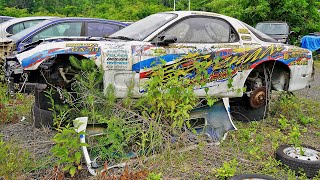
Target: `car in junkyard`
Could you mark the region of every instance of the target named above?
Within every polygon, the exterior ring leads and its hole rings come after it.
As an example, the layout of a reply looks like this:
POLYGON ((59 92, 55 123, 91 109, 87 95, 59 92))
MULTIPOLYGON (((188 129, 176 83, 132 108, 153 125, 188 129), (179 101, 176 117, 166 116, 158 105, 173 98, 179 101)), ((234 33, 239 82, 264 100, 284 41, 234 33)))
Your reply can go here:
POLYGON ((73 37, 71 36, 78 37, 82 36, 95 37, 102 37, 107 36, 122 29, 128 25, 128 24, 117 21, 108 20, 104 19, 90 18, 82 18, 69 17, 65 18, 56 18, 44 21, 31 28, 25 30, 21 32, 10 37, 10 38, 15 45, 18 52, 24 49, 24 46, 28 44, 33 43, 42 39, 50 38, 55 37, 73 37))
MULTIPOLYGON (((33 43, 43 39, 55 37, 65 37, 69 38, 74 36, 75 37, 85 36, 94 37, 102 37, 113 33, 127 26, 127 24, 116 21, 107 20, 103 19, 91 18, 71 18, 53 18, 42 22, 30 28, 24 30, 6 39, 5 42, 9 46, 14 46, 13 50, 19 52, 24 49, 25 45, 33 43)), ((10 50, 6 50, 7 54, 10 54, 10 50)))
POLYGON ((108 20, 104 19, 90 18, 81 18, 69 17, 67 18, 54 18, 46 20, 34 26, 24 30, 14 35, 4 39, 2 39, 2 45, 0 44, 2 51, 0 52, 0 63, 3 62, 2 58, 3 59, 14 51, 16 53, 24 50, 26 45, 29 45, 28 48, 34 47, 44 39, 50 38, 50 40, 63 37, 65 38, 86 36, 91 37, 100 37, 107 36, 127 26, 128 24, 116 21, 108 20))
POLYGON ((12 19, 0 24, 0 63, 3 63, 5 56, 15 49, 14 48, 14 47, 9 38, 9 37, 37 24, 41 22, 54 17, 38 16, 34 17, 30 17, 16 18, 12 19))
POLYGON ((28 17, 16 18, 12 19, 0 24, 0 37, 2 38, 9 37, 23 30, 33 26, 43 21, 54 17, 40 16, 36 16, 34 17, 28 17))
MULTIPOLYGON (((195 61, 204 62, 210 78, 203 79, 205 85, 201 87, 195 86, 194 93, 202 99, 208 95, 220 98, 230 98, 230 107, 226 106, 227 110, 237 119, 244 120, 259 120, 264 118, 267 110, 268 99, 271 90, 292 92, 307 87, 312 80, 313 66, 312 54, 309 50, 294 46, 280 43, 243 22, 233 18, 215 13, 192 11, 176 11, 154 14, 149 16, 105 38, 89 38, 82 40, 72 39, 47 42, 45 41, 33 48, 6 58, 6 77, 9 84, 19 83, 22 87, 35 86, 45 89, 48 84, 61 88, 69 86, 72 77, 66 76, 70 67, 69 57, 74 56, 79 59, 90 58, 98 66, 102 66, 104 73, 104 88, 111 84, 115 87, 116 97, 121 98, 126 97, 129 84, 134 81, 133 97, 141 97, 146 90, 142 86, 145 80, 153 76, 152 70, 157 65, 165 61, 164 70, 166 75, 169 79, 172 73, 184 71, 185 78, 193 78, 198 75, 194 65, 195 61), (232 77, 232 87, 228 85, 232 77)), ((38 112, 47 112, 46 108, 36 107, 38 112)))
POLYGON ((289 26, 287 22, 281 21, 263 21, 265 22, 260 22, 254 27, 258 30, 266 34, 275 39, 279 42, 284 43, 288 43, 289 41, 289 36, 294 32, 289 30, 289 26))
POLYGON ((7 16, 0 16, 0 23, 2 23, 11 19, 13 19, 13 17, 7 16))

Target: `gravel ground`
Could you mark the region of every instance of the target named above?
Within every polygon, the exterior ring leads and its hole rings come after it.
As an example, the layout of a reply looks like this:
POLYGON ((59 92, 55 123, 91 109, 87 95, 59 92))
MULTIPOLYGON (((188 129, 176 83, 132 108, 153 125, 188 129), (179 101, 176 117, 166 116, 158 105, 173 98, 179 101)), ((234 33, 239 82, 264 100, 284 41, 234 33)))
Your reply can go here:
POLYGON ((52 138, 56 132, 47 128, 38 129, 34 127, 33 126, 30 122, 18 122, 20 123, 6 125, 0 129, 0 133, 2 134, 5 141, 10 141, 8 140, 14 141, 19 144, 20 144, 21 147, 26 149, 30 152, 31 152, 33 156, 39 158, 48 156, 48 154, 53 144, 52 138))

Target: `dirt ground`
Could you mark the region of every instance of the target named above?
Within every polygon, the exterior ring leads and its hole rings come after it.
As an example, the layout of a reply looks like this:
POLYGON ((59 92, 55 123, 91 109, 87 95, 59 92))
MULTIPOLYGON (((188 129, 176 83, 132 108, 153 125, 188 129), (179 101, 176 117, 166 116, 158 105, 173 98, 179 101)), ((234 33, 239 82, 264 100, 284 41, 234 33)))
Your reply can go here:
MULTIPOLYGON (((167 168, 159 167, 156 161, 151 161, 148 163, 149 169, 163 172, 165 180, 173 178, 180 179, 186 179, 190 178, 190 171, 195 171, 199 173, 199 179, 207 179, 202 176, 204 174, 210 175, 210 170, 213 167, 219 167, 226 160, 231 160, 230 155, 234 151, 220 153, 223 147, 217 146, 209 146, 202 149, 200 153, 197 151, 188 151, 187 154, 181 155, 184 162, 179 162, 186 168, 177 172, 174 168, 180 168, 180 166, 176 164, 177 162, 171 162, 171 164, 163 165, 167 168), (198 162, 197 161, 200 155, 204 159, 198 162)), ((17 123, 7 125, 0 127, 0 132, 4 137, 4 141, 14 141, 33 154, 31 156, 41 159, 50 156, 50 149, 54 144, 52 138, 56 132, 56 131, 46 128, 37 129, 33 127, 31 116, 25 116, 25 119, 23 119, 17 123)), ((316 67, 314 82, 311 83, 311 87, 300 91, 294 92, 295 95, 320 102, 320 92, 319 94, 320 86, 320 64, 318 63, 316 67)), ((45 174, 53 169, 52 164, 49 159, 48 161, 49 169, 43 168, 27 174, 25 179, 42 179, 45 174)), ((243 163, 248 163, 244 167, 249 171, 255 164, 260 165, 257 160, 251 161, 251 164, 246 161, 250 161, 240 155, 238 159, 243 163)), ((320 149, 319 137, 316 140, 311 137, 310 141, 315 147, 320 149)), ((82 175, 78 176, 78 179, 95 179, 89 176, 85 171, 82 175)), ((234 148, 239 148, 236 143, 234 148)), ((167 163, 167 161, 163 161, 163 163, 167 163)))

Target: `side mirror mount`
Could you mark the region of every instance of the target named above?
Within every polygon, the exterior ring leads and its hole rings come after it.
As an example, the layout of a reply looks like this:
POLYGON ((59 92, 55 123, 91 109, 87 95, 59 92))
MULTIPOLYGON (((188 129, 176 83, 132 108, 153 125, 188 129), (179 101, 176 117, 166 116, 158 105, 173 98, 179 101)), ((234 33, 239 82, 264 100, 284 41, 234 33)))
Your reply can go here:
POLYGON ((177 37, 173 35, 160 35, 159 37, 158 35, 152 43, 153 44, 162 46, 166 46, 172 43, 175 43, 177 41, 177 37))

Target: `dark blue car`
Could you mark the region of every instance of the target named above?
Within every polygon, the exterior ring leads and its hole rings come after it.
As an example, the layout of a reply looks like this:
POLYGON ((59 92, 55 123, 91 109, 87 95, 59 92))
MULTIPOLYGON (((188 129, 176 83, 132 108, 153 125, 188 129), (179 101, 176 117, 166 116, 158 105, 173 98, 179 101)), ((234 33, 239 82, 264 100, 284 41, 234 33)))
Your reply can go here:
POLYGON ((19 52, 23 50, 25 45, 38 41, 41 39, 56 37, 77 37, 81 36, 96 37, 102 37, 107 36, 129 25, 128 24, 116 21, 102 19, 90 18, 54 18, 42 22, 32 27, 22 31, 10 37, 16 45, 16 50, 19 52))

